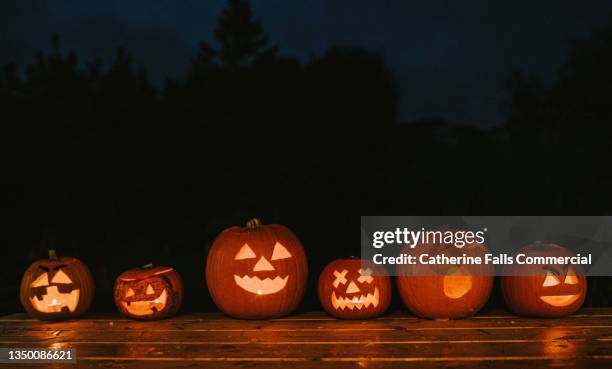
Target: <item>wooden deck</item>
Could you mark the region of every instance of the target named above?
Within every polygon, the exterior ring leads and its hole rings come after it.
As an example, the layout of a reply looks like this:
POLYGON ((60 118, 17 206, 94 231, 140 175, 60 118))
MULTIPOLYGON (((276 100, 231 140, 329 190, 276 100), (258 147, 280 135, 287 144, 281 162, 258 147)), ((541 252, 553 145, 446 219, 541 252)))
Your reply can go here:
MULTIPOLYGON (((62 366, 81 369, 94 368, 197 368, 202 367, 225 368, 257 367, 270 368, 343 368, 351 367, 372 368, 530 368, 553 367, 584 368, 612 368, 612 309, 583 309, 580 314, 562 319, 529 319, 513 316, 503 311, 495 311, 469 319, 453 321, 427 321, 399 313, 368 321, 341 321, 333 319, 322 313, 311 313, 270 321, 244 321, 231 319, 219 314, 191 314, 156 322, 136 322, 114 315, 91 314, 80 320, 59 322, 43 322, 29 318, 23 314, 14 314, 0 318, 0 347, 76 347, 78 364, 62 366)), ((60 368, 60 364, 0 364, 7 368, 60 368)))

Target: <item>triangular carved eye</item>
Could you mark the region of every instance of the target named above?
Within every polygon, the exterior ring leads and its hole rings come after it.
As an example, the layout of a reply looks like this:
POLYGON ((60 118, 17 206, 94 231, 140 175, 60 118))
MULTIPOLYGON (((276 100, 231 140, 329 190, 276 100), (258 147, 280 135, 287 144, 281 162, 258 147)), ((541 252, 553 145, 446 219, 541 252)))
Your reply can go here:
POLYGON ((250 248, 248 244, 245 243, 238 252, 235 257, 235 260, 241 260, 246 259, 255 258, 256 256, 252 249, 250 248))
POLYGON ((150 284, 147 286, 146 293, 147 295, 154 294, 155 292, 152 286, 150 284))
POLYGON ((135 294, 134 290, 132 288, 128 288, 128 290, 125 295, 126 299, 128 297, 134 296, 135 294))
POLYGON ((34 282, 32 282, 31 287, 40 287, 47 286, 49 285, 48 280, 48 273, 43 273, 36 278, 34 282))
POLYGON ((557 285, 560 283, 558 279, 554 274, 549 271, 548 270, 544 281, 542 285, 544 287, 548 287, 557 285))
POLYGON ((578 284, 578 278, 575 274, 574 270, 570 267, 567 272, 564 282, 564 284, 569 284, 571 285, 578 284))
POLYGON ((290 253, 281 243, 277 242, 276 243, 274 247, 272 257, 271 259, 274 260, 284 259, 292 257, 290 253))
POLYGON ((62 284, 71 284, 72 282, 72 280, 61 270, 59 270, 54 276, 52 279, 51 283, 62 284))

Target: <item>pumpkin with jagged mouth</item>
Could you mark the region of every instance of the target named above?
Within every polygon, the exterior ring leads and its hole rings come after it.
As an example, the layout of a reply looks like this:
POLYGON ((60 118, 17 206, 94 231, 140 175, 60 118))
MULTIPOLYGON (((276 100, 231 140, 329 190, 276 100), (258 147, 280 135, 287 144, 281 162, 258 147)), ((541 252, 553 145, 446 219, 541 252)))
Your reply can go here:
POLYGON ((87 267, 77 259, 69 257, 58 258, 54 250, 49 250, 49 259, 36 261, 28 269, 24 275, 21 285, 21 302, 28 313, 42 319, 56 319, 73 317, 83 313, 89 308, 93 297, 93 279, 87 267))
MULTIPOLYGON (((356 309, 360 310, 365 307, 370 307, 371 304, 374 308, 378 307, 380 296, 378 288, 374 285, 374 292, 364 292, 358 287, 354 280, 351 280, 346 288, 344 296, 340 295, 340 297, 337 296, 335 290, 332 294, 331 299, 332 306, 337 309, 347 309, 351 310, 356 309)), ((363 288, 368 287, 362 283, 372 284, 373 278, 371 275, 372 271, 368 268, 364 270, 360 268, 358 271, 359 276, 356 281, 361 282, 363 288)), ((347 268, 340 271, 333 271, 336 278, 333 284, 337 289, 340 284, 346 284, 348 280, 347 280, 346 276, 348 272, 347 268)))
POLYGON ((381 314, 389 307, 391 286, 389 278, 379 267, 365 260, 353 258, 349 259, 339 259, 329 264, 322 272, 319 279, 319 298, 326 311, 332 315, 341 318, 370 318, 381 314))
POLYGON ((307 265, 305 253, 299 240, 291 230, 280 224, 263 224, 257 219, 248 220, 246 227, 232 227, 225 230, 219 235, 211 247, 206 264, 206 282, 214 302, 226 314, 239 318, 256 319, 276 317, 284 315, 295 309, 302 298, 307 280, 307 265))
MULTIPOLYGON (((289 274, 282 276, 277 275, 272 277, 261 278, 254 272, 270 272, 275 271, 275 267, 270 262, 265 255, 260 255, 259 259, 249 245, 245 243, 235 256, 234 260, 243 260, 257 258, 257 261, 252 269, 254 275, 245 274, 241 276, 234 273, 234 279, 237 285, 246 291, 259 295, 266 295, 276 293, 285 288, 289 278, 289 274)), ((288 251, 280 242, 276 242, 273 248, 272 254, 270 258, 271 261, 284 259, 293 257, 288 251)))
POLYGON ((123 314, 131 318, 140 319, 161 319, 175 314, 178 310, 181 304, 182 296, 182 282, 179 275, 173 268, 167 267, 154 267, 150 264, 143 267, 130 270, 124 273, 118 277, 115 286, 115 301, 118 308, 123 314))

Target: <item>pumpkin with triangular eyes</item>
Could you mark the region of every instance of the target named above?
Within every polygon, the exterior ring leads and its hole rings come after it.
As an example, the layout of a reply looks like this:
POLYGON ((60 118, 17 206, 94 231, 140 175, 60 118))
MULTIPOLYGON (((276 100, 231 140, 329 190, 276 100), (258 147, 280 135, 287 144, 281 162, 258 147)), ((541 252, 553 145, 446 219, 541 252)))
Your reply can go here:
MULTIPOLYGON (((509 308, 518 315, 538 317, 562 317, 573 313, 581 307, 586 297, 587 281, 582 268, 578 265, 560 265, 556 264, 544 265, 514 263, 506 266, 501 279, 502 294, 509 308)), ((559 245, 538 243, 526 246, 517 251, 515 255, 523 254, 527 257, 549 256, 554 257, 569 257, 576 256, 573 252, 559 245)))
POLYGON ((172 268, 148 264, 140 268, 134 268, 123 273, 117 278, 114 288, 114 300, 119 311, 127 317, 140 320, 154 320, 166 318, 175 315, 181 306, 183 294, 182 280, 178 272, 172 268))
POLYGON ((299 240, 292 231, 283 225, 275 224, 263 225, 257 218, 247 222, 247 227, 232 227, 225 230, 216 238, 208 254, 206 265, 206 282, 213 301, 221 311, 233 317, 248 319, 264 319, 282 316, 288 314, 298 306, 305 292, 308 270, 305 252, 299 240))
POLYGON ((57 257, 55 250, 49 250, 49 258, 36 261, 30 265, 23 275, 20 288, 20 299, 23 306, 29 315, 46 320, 72 318, 87 312, 93 299, 94 293, 94 282, 90 271, 84 263, 73 257, 57 257))
POLYGON ((319 299, 326 312, 335 317, 345 319, 364 319, 376 317, 384 313, 390 305, 391 297, 391 283, 383 268, 368 261, 354 258, 336 260, 327 265, 321 273, 319 278, 318 291, 319 299))

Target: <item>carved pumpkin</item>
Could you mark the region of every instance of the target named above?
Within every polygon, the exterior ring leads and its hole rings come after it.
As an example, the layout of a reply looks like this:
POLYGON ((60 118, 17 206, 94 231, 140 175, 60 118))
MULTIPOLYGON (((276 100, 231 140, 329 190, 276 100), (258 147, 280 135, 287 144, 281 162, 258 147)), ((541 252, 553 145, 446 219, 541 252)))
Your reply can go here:
POLYGON ((390 305, 391 297, 391 283, 389 278, 381 267, 365 260, 352 258, 350 259, 339 259, 329 263, 320 274, 318 288, 319 299, 323 307, 329 314, 338 318, 349 319, 360 319, 371 318, 383 314, 390 305))
POLYGON ((49 250, 49 259, 36 261, 29 266, 23 276, 20 288, 20 299, 23 306, 29 315, 42 319, 49 320, 75 317, 84 313, 89 309, 94 295, 94 284, 92 275, 86 265, 77 259, 70 257, 57 258, 55 250, 49 250))
MULTIPOLYGON (((494 277, 494 271, 492 265, 483 264, 479 265, 432 265, 419 263, 414 265, 402 265, 398 266, 397 286, 401 299, 409 310, 419 317, 433 319, 452 319, 468 317, 479 311, 489 298, 492 289, 494 277)), ((459 257, 464 253, 469 256, 480 256, 483 260, 488 248, 483 244, 467 244, 460 249, 452 245, 440 244, 419 244, 413 249, 406 247, 403 252, 419 257, 423 253, 433 256, 442 254, 459 257)))
MULTIPOLYGON (((587 288, 587 281, 581 267, 577 265, 548 265, 516 264, 507 265, 501 278, 502 293, 509 308, 517 314, 521 315, 539 317, 559 317, 571 314, 578 310, 582 305, 585 299, 587 288)), ((537 244, 526 246, 517 251, 517 254, 523 253, 527 256, 576 256, 572 251, 554 244, 537 244)))
POLYGON ((259 220, 253 219, 248 222, 246 227, 232 227, 225 230, 216 238, 208 254, 206 265, 206 282, 213 300, 220 310, 233 317, 248 319, 262 319, 282 316, 288 314, 298 306, 304 294, 308 272, 306 256, 299 240, 287 227, 278 224, 262 225, 259 220))
POLYGON ((126 271, 117 278, 114 288, 114 300, 119 311, 124 315, 130 318, 142 320, 155 320, 169 317, 176 314, 182 304, 183 288, 181 278, 177 271, 170 267, 154 267, 149 264, 141 268, 137 268, 126 271))

